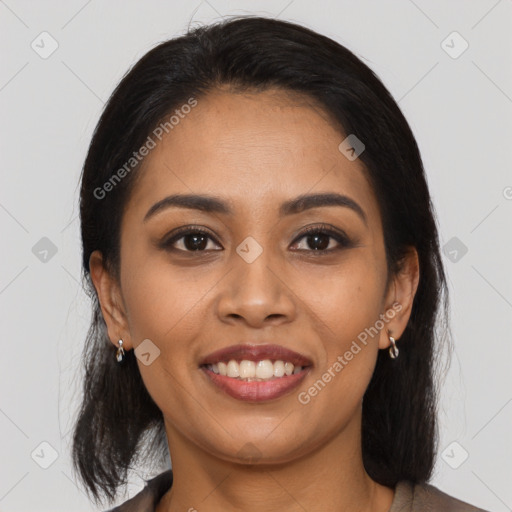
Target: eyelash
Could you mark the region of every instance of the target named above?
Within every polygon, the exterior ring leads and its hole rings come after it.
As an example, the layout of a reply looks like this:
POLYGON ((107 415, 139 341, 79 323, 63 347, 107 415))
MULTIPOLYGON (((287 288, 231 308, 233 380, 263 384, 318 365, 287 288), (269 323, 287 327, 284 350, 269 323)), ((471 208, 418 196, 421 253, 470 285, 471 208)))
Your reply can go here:
MULTIPOLYGON (((311 226, 303 230, 295 239, 293 243, 294 245, 299 241, 306 237, 318 234, 326 235, 335 240, 340 244, 338 247, 327 249, 311 249, 307 250, 299 249, 298 252, 308 252, 317 255, 327 255, 344 248, 354 247, 355 243, 345 234, 333 229, 327 225, 321 225, 319 226, 311 226)), ((162 249, 170 251, 186 253, 195 253, 208 252, 203 249, 195 251, 179 249, 172 247, 177 241, 189 235, 197 234, 206 236, 212 240, 218 245, 220 245, 207 229, 199 227, 193 227, 189 226, 180 229, 169 238, 164 239, 159 245, 162 249)))

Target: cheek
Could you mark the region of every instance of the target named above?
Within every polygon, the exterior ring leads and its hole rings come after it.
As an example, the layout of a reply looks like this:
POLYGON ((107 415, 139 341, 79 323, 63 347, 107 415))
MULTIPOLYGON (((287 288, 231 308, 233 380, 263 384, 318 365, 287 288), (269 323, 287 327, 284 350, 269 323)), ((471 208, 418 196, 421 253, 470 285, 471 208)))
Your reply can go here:
POLYGON ((348 424, 358 414, 364 394, 373 375, 378 353, 378 338, 371 328, 379 317, 379 296, 374 288, 358 287, 358 280, 351 286, 347 285, 352 281, 346 279, 344 288, 330 291, 328 303, 324 301, 324 306, 315 312, 329 328, 323 330, 322 344, 323 348, 322 357, 314 371, 314 375, 298 392, 297 400, 307 412, 308 429, 314 432, 334 433, 348 424), (318 424, 318 418, 325 418, 321 425, 318 424))
POLYGON ((197 342, 206 320, 203 316, 204 310, 202 298, 215 281, 205 276, 204 281, 213 281, 210 285, 206 282, 191 279, 190 273, 177 271, 169 265, 160 264, 146 256, 139 259, 144 264, 138 264, 136 270, 129 264, 132 257, 134 263, 137 256, 133 255, 125 259, 126 269, 126 277, 122 285, 131 337, 135 350, 143 340, 149 339, 157 348, 154 352, 158 355, 146 365, 141 357, 137 362, 146 389, 165 416, 180 423, 180 414, 185 413, 185 417, 196 417, 198 413, 196 409, 196 400, 190 400, 190 393, 184 393, 183 389, 191 389, 190 381, 192 372, 198 371, 195 365, 197 350, 197 342))
POLYGON ((138 258, 135 254, 125 259, 126 276, 122 284, 130 331, 135 346, 146 338, 154 339, 164 346, 178 342, 184 331, 188 332, 193 325, 198 325, 197 315, 201 312, 201 303, 207 291, 212 287, 215 282, 211 275, 204 272, 191 271, 183 271, 163 262, 161 258, 150 258, 146 255, 141 256, 137 262, 137 266, 130 264, 138 258))
POLYGON ((310 270, 307 274, 307 279, 297 278, 294 283, 302 283, 299 290, 296 286, 294 290, 308 306, 312 318, 316 318, 323 334, 325 347, 329 352, 333 350, 344 351, 348 345, 369 327, 373 326, 381 313, 385 278, 383 274, 384 269, 379 266, 367 251, 359 251, 357 256, 354 251, 353 255, 342 265, 310 270))
POLYGON ((303 403, 309 400, 317 402, 314 407, 322 408, 335 403, 344 403, 343 407, 337 409, 342 416, 357 406, 362 398, 373 373, 378 352, 378 327, 382 327, 381 322, 377 322, 380 318, 385 277, 382 270, 370 256, 366 259, 362 257, 355 257, 342 266, 329 268, 329 279, 310 274, 308 282, 309 294, 302 292, 312 317, 317 321, 316 331, 321 334, 323 349, 313 384, 309 381, 308 387, 301 389, 305 394, 303 403))
POLYGON ((141 374, 148 390, 159 406, 178 395, 182 386, 188 386, 193 372, 197 371, 197 358, 200 351, 205 349, 199 345, 205 338, 205 328, 211 320, 208 316, 213 309, 209 306, 212 292, 220 277, 209 269, 197 267, 186 269, 178 269, 174 267, 160 255, 138 253, 136 249, 124 257, 122 272, 122 287, 130 334, 134 348, 147 339, 156 345, 158 355, 150 365, 141 364, 142 360, 138 361, 141 374))

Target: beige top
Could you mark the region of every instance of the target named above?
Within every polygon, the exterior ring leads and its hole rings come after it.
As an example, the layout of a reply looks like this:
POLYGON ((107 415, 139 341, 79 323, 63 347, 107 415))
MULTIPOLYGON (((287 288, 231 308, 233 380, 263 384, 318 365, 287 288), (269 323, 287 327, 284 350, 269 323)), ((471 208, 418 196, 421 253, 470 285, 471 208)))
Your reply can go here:
MULTIPOLYGON (((430 484, 413 484, 404 480, 396 484, 394 499, 388 512, 488 512, 446 494, 430 484)), ((172 470, 168 470, 147 481, 145 487, 135 496, 117 507, 110 509, 105 512, 155 512, 156 506, 165 493, 169 490, 172 484, 172 470)))

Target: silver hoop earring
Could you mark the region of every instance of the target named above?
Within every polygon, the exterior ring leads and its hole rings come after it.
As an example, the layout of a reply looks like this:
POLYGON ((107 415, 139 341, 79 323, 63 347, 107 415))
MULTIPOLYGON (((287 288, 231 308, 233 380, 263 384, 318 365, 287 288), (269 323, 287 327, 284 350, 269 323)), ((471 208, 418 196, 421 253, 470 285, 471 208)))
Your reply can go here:
POLYGON ((125 359, 125 351, 122 345, 123 345, 123 341, 121 338, 118 342, 118 347, 116 351, 116 360, 119 365, 123 364, 123 363, 125 359))
POLYGON ((392 336, 388 335, 391 345, 389 348, 389 352, 390 356, 392 359, 396 359, 397 358, 399 354, 399 350, 396 345, 395 339, 392 336))

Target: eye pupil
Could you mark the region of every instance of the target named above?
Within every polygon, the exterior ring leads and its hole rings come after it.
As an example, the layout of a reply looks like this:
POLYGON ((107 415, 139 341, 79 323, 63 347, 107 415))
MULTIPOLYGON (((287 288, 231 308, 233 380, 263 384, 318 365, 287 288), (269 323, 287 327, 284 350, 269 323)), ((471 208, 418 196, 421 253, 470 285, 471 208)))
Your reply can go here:
POLYGON ((308 244, 316 250, 325 250, 329 246, 329 242, 330 236, 326 234, 320 234, 316 233, 318 234, 313 234, 308 236, 308 244))
POLYGON ((192 235, 188 235, 184 237, 184 244, 187 250, 193 251, 202 250, 206 247, 207 243, 207 236, 200 234, 194 234, 192 235), (193 242, 189 243, 192 238, 193 242))

